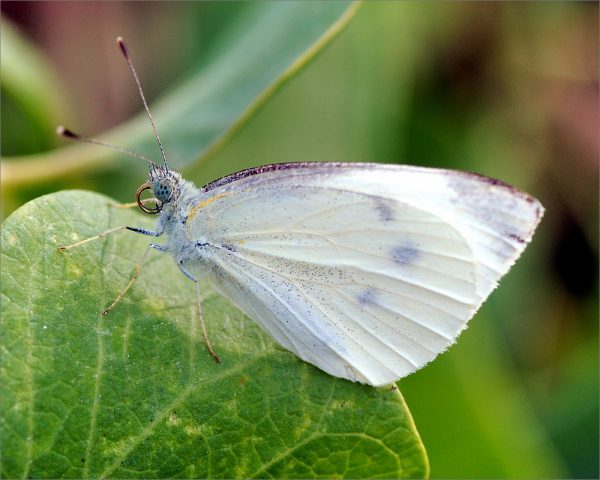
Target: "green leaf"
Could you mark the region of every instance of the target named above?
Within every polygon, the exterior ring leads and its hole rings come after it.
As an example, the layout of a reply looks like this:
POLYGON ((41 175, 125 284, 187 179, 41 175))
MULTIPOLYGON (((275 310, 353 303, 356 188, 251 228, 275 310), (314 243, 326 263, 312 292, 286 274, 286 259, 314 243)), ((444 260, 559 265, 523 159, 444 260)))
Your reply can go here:
MULTIPOLYGON (((163 99, 151 107, 173 167, 179 169, 214 153, 288 80, 312 59, 347 25, 360 4, 346 1, 328 2, 290 2, 257 2, 246 8, 240 18, 221 37, 207 54, 209 62, 198 58, 198 65, 190 78, 170 90, 163 99)), ((51 152, 19 159, 3 159, 2 181, 4 186, 14 186, 36 182, 43 182, 94 167, 104 166, 116 156, 114 152, 89 145, 75 145, 51 152)), ((157 157, 156 142, 144 112, 101 138, 114 145, 125 146, 153 158, 157 157)), ((135 61, 135 45, 128 46, 135 61)), ((132 96, 137 93, 132 85, 132 96)))
POLYGON ((2 91, 2 153, 12 155, 30 153, 50 148, 57 142, 54 132, 58 119, 66 116, 65 96, 49 62, 40 50, 14 25, 5 17, 1 20, 0 39, 0 54, 2 61, 1 87, 2 91))
POLYGON ((109 477, 295 477, 427 477, 427 456, 403 399, 397 388, 376 389, 331 377, 277 346, 266 334, 227 301, 204 285, 203 311, 210 337, 223 362, 217 366, 206 350, 194 316, 194 288, 169 259, 153 250, 133 288, 107 317, 99 314, 126 284, 149 239, 123 231, 62 253, 56 249, 122 224, 151 227, 152 219, 131 211, 110 207, 108 197, 81 191, 65 191, 38 198, 19 209, 5 221, 2 231, 1 276, 2 312, 1 412, 3 456, 1 476, 8 478, 109 477))

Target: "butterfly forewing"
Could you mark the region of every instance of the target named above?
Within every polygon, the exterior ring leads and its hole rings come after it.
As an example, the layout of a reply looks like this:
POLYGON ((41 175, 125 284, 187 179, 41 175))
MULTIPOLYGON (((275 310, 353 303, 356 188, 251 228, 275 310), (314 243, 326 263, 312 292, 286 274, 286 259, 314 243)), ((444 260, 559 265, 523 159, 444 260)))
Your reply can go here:
MULTIPOLYGON (((531 196, 497 180, 466 172, 397 165, 337 163, 307 163, 303 164, 279 164, 243 171, 221 179, 208 186, 211 194, 247 188, 259 189, 269 185, 292 188, 297 185, 347 190, 377 196, 384 199, 397 200, 439 217, 458 230, 473 251, 477 271, 476 290, 482 302, 495 287, 500 277, 506 273, 530 240, 543 214, 543 206, 531 196)), ((386 215, 386 204, 384 200, 378 207, 382 215, 386 215)))
POLYGON ((315 163, 315 167, 263 172, 229 181, 206 192, 213 199, 191 213, 186 227, 189 238, 206 238, 211 246, 209 254, 214 266, 209 274, 216 286, 278 341, 301 358, 334 375, 377 385, 387 384, 420 368, 453 342, 481 302, 525 246, 537 219, 530 197, 478 176, 408 167, 330 166, 315 163))

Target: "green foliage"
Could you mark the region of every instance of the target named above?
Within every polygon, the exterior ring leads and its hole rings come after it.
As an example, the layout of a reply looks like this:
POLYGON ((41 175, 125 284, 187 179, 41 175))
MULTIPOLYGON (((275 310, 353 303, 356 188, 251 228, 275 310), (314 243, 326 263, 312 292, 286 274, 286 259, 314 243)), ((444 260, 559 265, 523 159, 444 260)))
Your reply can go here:
POLYGON ((47 61, 9 21, 3 19, 0 31, 0 46, 2 62, 2 75, 1 79, 2 93, 2 114, 3 130, 11 135, 2 135, 2 154, 21 155, 33 153, 50 148, 57 141, 53 132, 59 118, 65 115, 64 98, 50 66, 47 61), (47 95, 50 90, 53 95, 47 95))
POLYGON ((3 320, 2 405, 3 478, 114 477, 210 477, 225 478, 256 477, 294 478, 309 477, 422 477, 428 475, 427 457, 402 396, 396 388, 376 389, 333 378, 284 351, 230 303, 204 286, 203 310, 212 343, 224 362, 218 366, 206 351, 194 313, 195 293, 192 285, 169 259, 156 252, 148 261, 132 290, 108 316, 99 315, 126 283, 148 239, 125 231, 61 253, 57 248, 123 224, 151 226, 141 214, 109 206, 110 198, 86 192, 66 191, 38 198, 24 206, 8 218, 2 231, 2 316, 3 320))
MULTIPOLYGON (((171 166, 178 169, 190 164, 203 155, 213 154, 225 140, 246 122, 266 100, 344 28, 360 4, 341 2, 302 2, 256 3, 242 15, 232 27, 220 37, 207 56, 210 62, 202 61, 185 82, 173 88, 153 108, 153 114, 161 127, 160 134, 168 149, 171 166)), ((118 155, 113 151, 90 145, 77 145, 30 157, 26 163, 21 159, 4 159, 2 183, 7 186, 38 182, 101 166, 105 168, 118 155)), ((156 142, 153 132, 148 126, 147 115, 143 112, 102 139, 114 145, 126 145, 133 150, 150 157, 156 157, 156 142)), ((10 55, 7 60, 10 66, 18 60, 10 55)))

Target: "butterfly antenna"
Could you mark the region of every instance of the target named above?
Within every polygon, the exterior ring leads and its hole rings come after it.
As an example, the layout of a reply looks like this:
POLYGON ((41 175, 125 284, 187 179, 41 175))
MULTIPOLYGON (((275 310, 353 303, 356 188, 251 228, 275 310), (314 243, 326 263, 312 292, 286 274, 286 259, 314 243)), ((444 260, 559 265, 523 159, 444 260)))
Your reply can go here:
POLYGON ((109 148, 116 151, 123 153, 132 157, 144 160, 151 164, 156 166, 155 162, 140 154, 120 147, 97 140, 93 138, 83 136, 73 132, 63 126, 58 126, 55 132, 60 136, 81 142, 93 144, 98 145, 109 148))
POLYGON ((163 159, 165 168, 168 168, 166 157, 163 146, 159 137, 156 125, 151 114, 140 83, 136 70, 130 57, 126 46, 122 37, 118 36, 116 42, 129 66, 132 73, 149 120, 151 124, 163 159))

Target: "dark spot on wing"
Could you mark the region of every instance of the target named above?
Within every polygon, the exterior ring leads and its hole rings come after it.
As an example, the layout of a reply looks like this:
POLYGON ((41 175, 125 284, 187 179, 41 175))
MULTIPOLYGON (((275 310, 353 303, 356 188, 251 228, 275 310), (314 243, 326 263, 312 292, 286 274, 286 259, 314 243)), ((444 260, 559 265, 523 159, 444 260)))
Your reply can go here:
POLYGON ((508 231, 507 236, 510 238, 520 243, 526 243, 526 242, 522 237, 515 233, 509 232, 508 231))
POLYGON ((375 200, 375 207, 379 216, 379 219, 383 222, 389 222, 394 220, 394 212, 392 207, 389 202, 382 198, 376 197, 375 200))
POLYGON ((420 257, 421 253, 415 245, 408 243, 394 248, 391 253, 392 259, 397 263, 402 266, 409 265, 415 262, 420 257))
POLYGON ((236 252, 236 250, 234 246, 230 244, 222 244, 222 248, 231 252, 236 252))
POLYGON ((358 295, 357 299, 360 304, 364 306, 371 305, 375 304, 376 302, 377 291, 373 288, 369 287, 362 292, 358 295))

